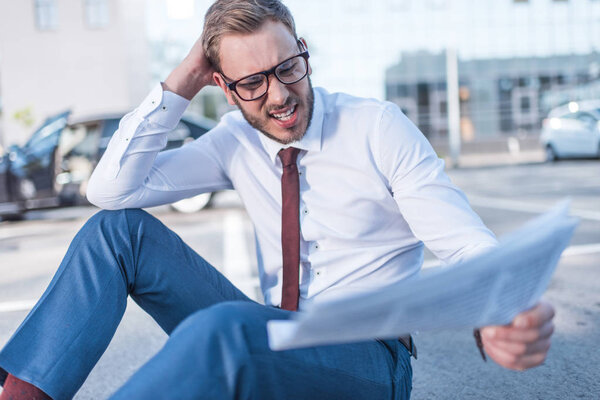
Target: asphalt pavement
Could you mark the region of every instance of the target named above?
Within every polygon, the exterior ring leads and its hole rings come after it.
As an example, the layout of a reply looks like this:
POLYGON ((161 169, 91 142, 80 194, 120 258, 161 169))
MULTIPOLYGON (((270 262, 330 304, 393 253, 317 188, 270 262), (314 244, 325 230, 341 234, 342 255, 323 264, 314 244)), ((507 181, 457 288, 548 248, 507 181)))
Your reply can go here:
MULTIPOLYGON (((465 190, 473 207, 492 230, 501 237, 566 197, 571 197, 572 213, 581 220, 570 246, 563 256, 545 296, 556 308, 556 329, 551 350, 544 365, 525 372, 508 371, 490 362, 484 363, 478 354, 470 330, 418 333, 419 360, 413 361, 414 375, 412 399, 600 399, 600 239, 600 162, 592 160, 482 168, 466 168, 449 171, 452 180, 465 190)), ((22 222, 0 222, 0 346, 7 341, 34 302, 46 287, 75 233, 96 210, 93 206, 33 212, 22 222)), ((259 300, 252 227, 235 192, 223 192, 216 197, 213 208, 191 215, 176 214, 165 206, 150 210, 210 262, 217 266, 249 295, 259 300)), ((162 346, 166 338, 156 323, 131 302, 110 346, 75 399, 105 399, 162 346)), ((432 255, 427 253, 428 265, 433 264, 432 255)))

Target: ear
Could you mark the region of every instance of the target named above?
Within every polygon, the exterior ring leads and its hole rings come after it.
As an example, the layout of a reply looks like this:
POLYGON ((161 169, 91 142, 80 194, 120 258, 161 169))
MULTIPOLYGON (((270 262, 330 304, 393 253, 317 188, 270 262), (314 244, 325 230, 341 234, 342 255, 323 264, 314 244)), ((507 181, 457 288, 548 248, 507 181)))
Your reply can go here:
POLYGON ((227 86, 221 74, 217 72, 213 72, 212 76, 214 81, 223 91, 226 97, 229 104, 235 106, 236 104, 233 99, 233 94, 229 88, 227 86))
POLYGON ((299 47, 301 51, 307 51, 308 49, 307 43, 306 42, 304 38, 300 37, 298 40, 299 47))
MULTIPOLYGON (((298 44, 301 51, 308 51, 308 46, 304 38, 300 37, 298 40, 298 44)), ((308 68, 308 75, 311 75, 312 73, 312 69, 310 63, 311 62, 307 60, 308 68)))

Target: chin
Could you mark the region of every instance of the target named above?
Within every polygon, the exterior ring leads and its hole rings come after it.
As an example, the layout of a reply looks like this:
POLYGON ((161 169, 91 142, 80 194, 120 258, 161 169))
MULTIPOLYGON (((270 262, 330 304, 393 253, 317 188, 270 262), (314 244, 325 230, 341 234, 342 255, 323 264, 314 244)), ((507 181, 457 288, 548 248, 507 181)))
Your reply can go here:
POLYGON ((286 127, 275 121, 273 117, 266 111, 259 116, 252 114, 245 109, 235 97, 234 100, 247 122, 253 127, 261 132, 267 137, 279 143, 286 145, 300 140, 304 137, 312 119, 314 103, 314 99, 312 85, 309 78, 308 83, 308 92, 305 98, 292 96, 288 100, 297 105, 295 121, 292 126, 286 127))
POLYGON ((258 130, 267 137, 277 142, 286 145, 301 140, 304 136, 307 130, 309 123, 309 119, 312 115, 312 112, 306 112, 306 109, 298 110, 299 114, 295 125, 289 128, 283 128, 273 121, 271 116, 267 115, 263 115, 261 118, 257 118, 244 110, 244 108, 239 107, 246 121, 254 128, 258 130))
POLYGON ((264 135, 280 143, 285 145, 301 140, 304 136, 307 130, 307 124, 303 124, 304 128, 299 128, 295 127, 289 130, 283 132, 273 133, 276 131, 270 131, 260 130, 264 135))

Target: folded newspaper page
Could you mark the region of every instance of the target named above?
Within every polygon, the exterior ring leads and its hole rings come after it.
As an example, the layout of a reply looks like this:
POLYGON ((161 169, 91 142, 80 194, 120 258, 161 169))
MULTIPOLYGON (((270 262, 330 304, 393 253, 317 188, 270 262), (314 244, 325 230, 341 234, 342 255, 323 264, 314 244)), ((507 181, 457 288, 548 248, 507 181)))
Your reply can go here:
POLYGON ((292 320, 271 320, 267 325, 270 349, 281 350, 319 345, 335 344, 381 338, 393 338, 416 331, 427 331, 508 324, 517 314, 534 306, 547 288, 561 254, 568 244, 578 222, 576 218, 568 217, 568 202, 564 202, 528 223, 523 227, 504 238, 496 248, 455 265, 427 270, 420 274, 376 291, 338 298, 327 302, 310 304, 304 311, 297 313, 292 320))

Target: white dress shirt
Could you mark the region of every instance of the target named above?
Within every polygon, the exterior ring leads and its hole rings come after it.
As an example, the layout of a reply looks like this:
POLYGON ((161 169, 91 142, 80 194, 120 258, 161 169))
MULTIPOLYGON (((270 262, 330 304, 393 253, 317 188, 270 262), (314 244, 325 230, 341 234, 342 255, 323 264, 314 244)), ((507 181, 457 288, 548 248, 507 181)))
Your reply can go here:
MULTIPOLYGON (((290 145, 301 149, 297 162, 300 176, 300 223, 301 229, 300 308, 309 300, 317 301, 353 291, 372 290, 416 274, 423 262, 423 242, 443 263, 450 263, 495 245, 496 239, 470 207, 464 194, 452 184, 444 172, 444 162, 438 158, 427 140, 409 119, 392 103, 354 97, 317 88, 312 120, 304 138, 290 145)), ((184 147, 159 153, 166 144, 168 131, 175 127, 189 102, 176 94, 163 90, 159 83, 138 108, 124 117, 89 182, 88 198, 93 204, 106 209, 149 207, 172 202, 201 193, 233 188, 238 192, 254 225, 260 281, 266 304, 279 305, 281 301, 282 267, 281 240, 281 163, 277 155, 282 145, 266 137, 247 123, 239 111, 226 114, 214 129, 184 147)))

